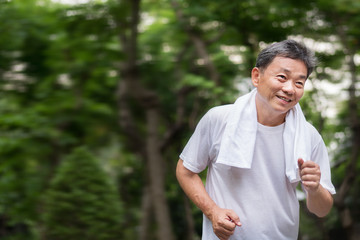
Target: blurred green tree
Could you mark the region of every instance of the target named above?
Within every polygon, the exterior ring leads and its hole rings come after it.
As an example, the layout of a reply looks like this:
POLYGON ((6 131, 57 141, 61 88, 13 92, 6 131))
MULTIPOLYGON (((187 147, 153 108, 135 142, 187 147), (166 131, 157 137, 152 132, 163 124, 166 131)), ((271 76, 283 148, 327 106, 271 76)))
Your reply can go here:
POLYGON ((116 240, 122 238, 121 232, 122 212, 118 194, 115 186, 111 181, 109 177, 101 167, 97 159, 84 148, 77 148, 61 163, 47 191, 44 196, 44 205, 43 209, 45 238, 56 240, 73 240, 77 239, 100 240, 116 240))
POLYGON ((178 155, 201 116, 212 106, 233 102, 238 95, 248 91, 251 86, 249 76, 259 50, 267 44, 290 36, 313 43, 330 43, 328 49, 317 52, 321 62, 308 83, 314 86, 301 102, 306 116, 322 133, 327 144, 332 147, 334 179, 341 193, 336 199, 336 210, 327 219, 314 218, 305 211, 302 216, 300 239, 330 239, 353 233, 359 224, 358 183, 358 119, 358 64, 355 60, 359 54, 359 7, 357 2, 345 0, 330 1, 316 0, 302 2, 294 0, 225 1, 151 0, 122 1, 116 0, 99 1, 94 0, 81 4, 70 5, 56 4, 49 0, 0 0, 0 157, 0 239, 38 239, 39 225, 38 213, 42 211, 41 196, 65 156, 78 146, 88 146, 116 181, 123 207, 123 237, 127 239, 195 239, 201 235, 201 212, 189 203, 176 182, 174 171, 178 155), (322 83, 339 83, 346 74, 339 78, 338 71, 350 74, 352 84, 348 92, 351 100, 343 104, 345 110, 335 119, 329 119, 325 112, 330 103, 323 103, 328 97, 322 83))
MULTIPOLYGON (((359 202, 357 196, 359 196, 359 184, 360 178, 358 173, 360 169, 360 110, 358 93, 359 64, 355 61, 360 52, 360 32, 358 28, 360 21, 359 13, 360 9, 360 3, 346 0, 339 0, 330 2, 322 0, 318 0, 313 3, 314 8, 309 14, 308 29, 307 34, 313 36, 320 35, 316 38, 322 38, 340 47, 330 55, 322 55, 324 61, 322 70, 318 77, 330 79, 330 81, 342 83, 343 88, 338 92, 347 94, 346 100, 342 100, 338 99, 338 104, 339 114, 336 118, 325 125, 324 132, 325 137, 329 145, 336 146, 336 150, 333 153, 333 168, 332 168, 334 183, 337 189, 337 193, 334 197, 334 207, 336 210, 329 216, 328 221, 325 225, 325 228, 330 228, 329 233, 322 234, 324 239, 337 239, 339 238, 353 240, 360 238, 359 226, 360 222, 359 202), (333 76, 334 74, 329 69, 336 69, 338 77, 333 76)), ((339 93, 336 97, 340 97, 339 93)))

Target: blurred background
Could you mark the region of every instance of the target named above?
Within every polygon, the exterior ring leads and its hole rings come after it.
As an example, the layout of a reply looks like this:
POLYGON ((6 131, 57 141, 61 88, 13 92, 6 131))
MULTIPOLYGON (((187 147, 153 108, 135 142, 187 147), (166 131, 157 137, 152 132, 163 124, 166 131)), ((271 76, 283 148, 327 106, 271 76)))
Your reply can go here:
POLYGON ((202 214, 184 195, 175 178, 175 167, 180 153, 202 115, 211 107, 232 102, 251 89, 250 72, 260 50, 275 41, 286 39, 296 39, 315 51, 320 63, 306 83, 306 93, 301 102, 306 117, 321 133, 327 145, 331 162, 333 182, 337 190, 333 209, 327 217, 320 219, 306 211, 303 195, 299 194, 301 209, 300 240, 360 239, 360 114, 359 103, 360 37, 360 2, 351 0, 310 0, 306 1, 286 0, 221 0, 91 0, 87 1, 13 0, 0 0, 0 240, 103 240, 128 239, 151 240, 195 240, 201 237, 202 214))

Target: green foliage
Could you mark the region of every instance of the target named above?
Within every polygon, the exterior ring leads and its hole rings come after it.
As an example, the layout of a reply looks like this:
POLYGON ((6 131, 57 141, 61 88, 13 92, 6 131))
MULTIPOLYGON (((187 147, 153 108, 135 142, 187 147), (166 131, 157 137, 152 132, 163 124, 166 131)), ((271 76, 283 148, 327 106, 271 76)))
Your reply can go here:
MULTIPOLYGON (((73 227, 89 227, 88 233, 103 233, 104 239, 115 239, 98 230, 111 222, 120 229, 127 229, 117 234, 125 239, 136 239, 142 214, 140 209, 144 185, 148 182, 144 159, 125 149, 128 139, 120 132, 116 94, 123 76, 120 72, 126 61, 126 47, 121 48, 120 33, 128 33, 131 22, 130 1, 107 0, 71 5, 56 4, 49 0, 0 0, 0 176, 0 239, 40 239, 39 232, 43 223, 52 235, 63 232, 52 239, 72 239, 67 237, 73 227), (117 186, 112 186, 97 162, 86 150, 74 151, 61 165, 46 198, 51 211, 47 212, 43 222, 37 216, 43 211, 41 197, 49 186, 49 181, 62 158, 78 146, 85 146, 96 154, 102 167, 109 169, 117 186), (118 212, 109 218, 109 208, 97 209, 108 200, 108 205, 119 203, 114 187, 120 192, 124 207, 113 207, 118 212), (69 216, 61 215, 69 210, 69 216), (119 220, 118 216, 123 216, 124 221, 119 220), (109 219, 99 223, 102 218, 109 219)), ((359 54, 359 5, 358 1, 340 0, 335 1, 313 0, 304 2, 293 0, 225 1, 176 1, 180 6, 185 22, 179 20, 170 0, 142 0, 137 50, 137 74, 142 85, 158 95, 161 115, 159 134, 165 134, 178 120, 178 112, 184 112, 183 126, 163 153, 167 161, 164 171, 167 175, 166 190, 178 239, 185 237, 186 219, 184 215, 184 199, 174 175, 175 161, 200 116, 214 105, 232 102, 239 94, 239 89, 248 89, 250 72, 259 49, 269 43, 286 38, 291 35, 342 46, 318 52, 320 64, 313 75, 315 84, 346 82, 346 73, 338 77, 332 73, 346 72, 345 62, 347 58, 343 43, 359 54), (220 76, 219 85, 210 79, 209 70, 197 53, 197 49, 185 27, 190 28, 192 34, 203 41, 208 55, 220 76), (339 39, 339 30, 343 30, 346 39, 339 39), (184 101, 184 109, 177 108, 180 101, 184 101)), ((346 167, 351 141, 351 131, 347 117, 351 109, 321 102, 331 100, 325 89, 308 91, 301 103, 308 120, 320 130, 331 151, 334 184, 339 187, 346 174, 346 167), (325 113, 327 107, 343 108, 342 112, 333 119, 328 119, 325 113)), ((346 206, 352 210, 355 223, 359 223, 359 176, 346 199, 346 206)), ((133 103, 130 110, 134 115, 135 124, 145 136, 146 125, 143 106, 133 103)), ((303 236, 320 236, 319 231, 314 231, 315 221, 302 212, 303 219, 301 229, 303 236)), ((343 231, 337 212, 333 211, 325 223, 325 231, 343 231)), ((201 212, 192 205, 192 209, 197 235, 201 233, 201 212)), ((78 239, 92 239, 80 234, 78 239)))
POLYGON ((110 240, 121 239, 121 227, 122 212, 118 195, 115 186, 111 182, 109 178, 101 168, 96 159, 84 148, 78 148, 63 160, 59 167, 57 172, 52 181, 49 188, 44 197, 44 218, 45 234, 49 239, 58 240, 73 240, 77 239, 110 240))

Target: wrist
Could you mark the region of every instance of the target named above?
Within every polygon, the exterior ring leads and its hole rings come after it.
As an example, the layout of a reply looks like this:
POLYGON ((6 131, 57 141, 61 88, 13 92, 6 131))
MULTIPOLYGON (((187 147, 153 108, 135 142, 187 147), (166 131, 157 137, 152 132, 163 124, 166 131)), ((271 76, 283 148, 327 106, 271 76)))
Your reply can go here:
POLYGON ((216 213, 219 208, 215 203, 213 203, 206 207, 207 208, 203 210, 204 215, 210 220, 212 221, 213 217, 217 214, 216 213))
POLYGON ((317 188, 311 189, 307 189, 307 194, 308 196, 313 197, 313 196, 315 197, 322 193, 322 186, 319 184, 317 188))

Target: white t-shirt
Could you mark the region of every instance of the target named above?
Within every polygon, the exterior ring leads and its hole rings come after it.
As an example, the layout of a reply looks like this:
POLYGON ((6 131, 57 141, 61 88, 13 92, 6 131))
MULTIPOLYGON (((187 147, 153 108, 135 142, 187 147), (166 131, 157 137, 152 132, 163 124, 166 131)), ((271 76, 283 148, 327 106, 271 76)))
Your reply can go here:
MULTIPOLYGON (((299 205, 296 195, 296 183, 291 184, 286 177, 285 170, 284 144, 282 135, 284 128, 284 124, 274 127, 269 127, 258 124, 258 129, 253 160, 251 169, 238 168, 216 163, 217 156, 231 105, 212 108, 201 120, 192 136, 179 157, 184 161, 184 166, 193 172, 198 173, 208 168, 206 183, 206 189, 209 195, 216 203, 220 207, 234 210, 240 219, 242 226, 236 228, 231 240, 257 239, 261 240, 286 239, 296 240, 298 235, 299 221, 299 205)), ((322 172, 327 171, 322 175, 321 184, 332 193, 336 193, 329 178, 330 174, 330 169, 328 158, 323 155, 328 153, 321 137, 315 129, 309 124, 312 135, 311 141, 314 143, 311 160, 319 164, 322 172)), ((213 232, 211 221, 204 216, 203 223, 203 232, 202 239, 211 240, 218 239, 213 232)))

